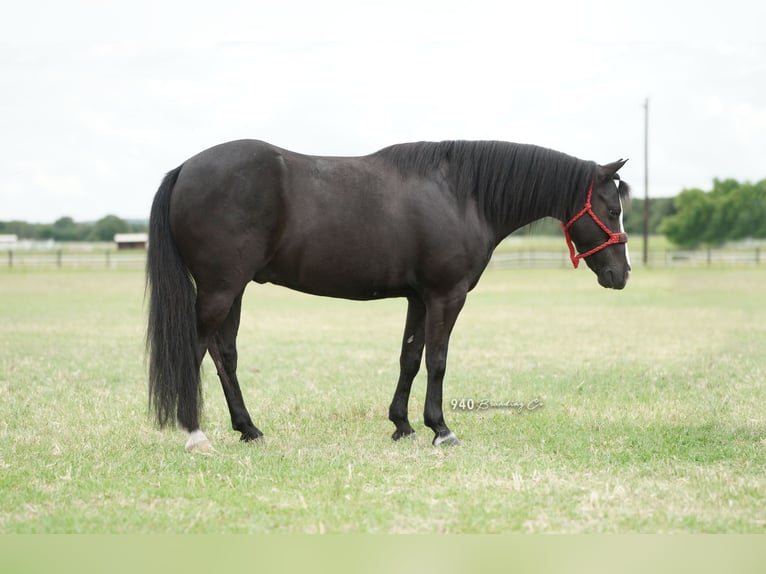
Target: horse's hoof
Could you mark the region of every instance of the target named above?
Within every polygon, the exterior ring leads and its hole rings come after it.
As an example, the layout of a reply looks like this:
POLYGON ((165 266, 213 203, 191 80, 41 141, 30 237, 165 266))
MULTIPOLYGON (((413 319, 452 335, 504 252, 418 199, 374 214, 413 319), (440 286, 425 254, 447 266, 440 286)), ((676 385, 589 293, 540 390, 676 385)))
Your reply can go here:
POLYGON ((247 431, 241 433, 240 441, 245 442, 264 442, 264 436, 262 432, 255 428, 254 431, 247 431))
POLYGON ((209 454, 213 452, 213 448, 211 443, 202 431, 196 430, 189 434, 189 437, 185 445, 186 452, 201 454, 209 454))
POLYGON ((193 454, 197 454, 208 455, 212 454, 214 450, 212 444, 209 439, 186 448, 187 452, 193 454))
POLYGON ((398 441, 403 438, 408 439, 415 441, 419 440, 418 436, 414 430, 410 432, 402 432, 398 430, 393 433, 391 437, 393 441, 398 441))
POLYGON ((450 446, 458 446, 462 443, 456 436, 453 432, 449 432, 446 436, 436 435, 433 441, 433 446, 443 446, 441 445, 450 446))

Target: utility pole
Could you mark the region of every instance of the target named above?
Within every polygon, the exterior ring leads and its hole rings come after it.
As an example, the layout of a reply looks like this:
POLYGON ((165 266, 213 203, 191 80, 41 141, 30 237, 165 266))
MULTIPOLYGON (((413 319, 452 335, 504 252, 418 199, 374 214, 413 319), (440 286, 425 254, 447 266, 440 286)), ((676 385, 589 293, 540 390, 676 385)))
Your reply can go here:
POLYGON ((644 109, 645 113, 644 122, 644 198, 643 229, 643 264, 645 267, 648 263, 648 247, 649 225, 649 196, 648 189, 649 185, 648 172, 648 135, 649 113, 649 100, 647 96, 644 103, 644 109))

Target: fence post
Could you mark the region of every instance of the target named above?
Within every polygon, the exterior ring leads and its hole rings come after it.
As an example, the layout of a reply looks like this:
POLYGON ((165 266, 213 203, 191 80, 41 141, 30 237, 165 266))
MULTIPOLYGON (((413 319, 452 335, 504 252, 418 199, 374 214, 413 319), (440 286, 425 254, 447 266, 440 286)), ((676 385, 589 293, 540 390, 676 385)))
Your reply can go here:
POLYGON ((62 251, 60 248, 57 252, 56 260, 57 264, 57 268, 59 268, 59 270, 62 266, 62 251))
POLYGON ((755 261, 756 265, 759 265, 760 263, 760 246, 756 246, 755 251, 755 261))
POLYGON ((13 251, 9 249, 8 252, 8 266, 9 268, 13 268, 13 251))
POLYGON ((711 251, 711 247, 708 247, 707 250, 707 265, 710 266, 711 264, 711 258, 712 254, 711 251))
POLYGON ((107 249, 106 252, 106 258, 105 256, 106 262, 106 268, 109 269, 110 267, 110 250, 107 249))

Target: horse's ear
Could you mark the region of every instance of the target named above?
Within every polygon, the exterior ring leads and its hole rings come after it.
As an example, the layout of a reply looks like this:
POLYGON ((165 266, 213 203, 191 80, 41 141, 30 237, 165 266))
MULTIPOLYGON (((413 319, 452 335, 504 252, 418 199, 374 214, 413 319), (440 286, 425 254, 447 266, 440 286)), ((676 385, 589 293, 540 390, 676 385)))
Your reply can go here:
POLYGON ((619 179, 619 176, 617 176, 617 171, 629 160, 625 159, 621 159, 616 161, 599 167, 598 169, 599 175, 602 180, 619 179))

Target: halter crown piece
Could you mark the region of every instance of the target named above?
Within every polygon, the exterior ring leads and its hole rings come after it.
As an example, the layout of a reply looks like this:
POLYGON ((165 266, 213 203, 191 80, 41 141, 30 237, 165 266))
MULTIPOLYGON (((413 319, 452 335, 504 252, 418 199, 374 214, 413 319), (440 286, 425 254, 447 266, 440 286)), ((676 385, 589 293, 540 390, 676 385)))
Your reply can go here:
POLYGON ((585 205, 582 210, 575 215, 565 224, 561 224, 574 268, 578 268, 579 261, 611 245, 618 243, 627 243, 628 239, 626 232, 613 232, 599 219, 593 210, 591 202, 593 187, 593 181, 591 181, 585 205), (584 253, 576 254, 575 248, 570 235, 569 230, 573 224, 587 213, 593 220, 608 236, 607 240, 594 248, 584 253))

